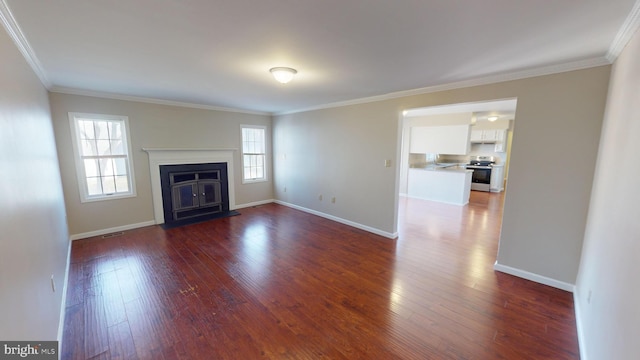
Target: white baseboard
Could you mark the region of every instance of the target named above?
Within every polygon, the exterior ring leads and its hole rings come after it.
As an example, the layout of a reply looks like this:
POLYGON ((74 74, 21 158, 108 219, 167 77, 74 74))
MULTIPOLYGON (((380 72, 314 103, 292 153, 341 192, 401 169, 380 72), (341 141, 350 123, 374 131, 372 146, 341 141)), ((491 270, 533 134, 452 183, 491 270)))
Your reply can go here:
POLYGON ((153 220, 142 222, 141 223, 131 224, 110 228, 92 231, 78 234, 74 234, 69 237, 72 241, 86 238, 108 234, 116 232, 124 231, 153 225, 157 223, 153 220))
MULTIPOLYGON (((347 225, 357 228, 382 236, 392 239, 398 238, 398 232, 390 233, 351 221, 303 207, 274 199, 260 201, 242 204, 234 206, 233 210, 262 205, 270 203, 275 203, 289 207, 338 222, 347 225)), ((156 224, 154 220, 149 221, 104 229, 94 231, 71 235, 70 238, 72 241, 96 236, 99 236, 116 232, 129 230, 142 227, 154 225, 156 224)))
POLYGON ((389 238, 394 239, 398 237, 398 232, 390 233, 348 220, 314 210, 306 208, 296 205, 278 200, 274 200, 275 203, 296 209, 305 212, 318 216, 350 226, 373 233, 374 234, 389 238))
POLYGON ((583 324, 581 318, 581 309, 579 304, 580 294, 580 290, 578 286, 576 286, 573 293, 574 303, 574 309, 576 321, 577 334, 578 338, 578 342, 580 354, 580 359, 584 360, 588 359, 585 346, 586 343, 583 330, 583 324))
POLYGON ((550 278, 523 270, 500 264, 496 261, 494 265, 494 270, 498 271, 519 277, 539 283, 553 287, 563 290, 568 291, 573 293, 575 290, 575 285, 550 278))
POLYGON ((61 349, 63 336, 65 318, 66 316, 66 302, 68 283, 69 274, 70 268, 70 262, 71 248, 72 242, 70 238, 68 244, 68 249, 66 261, 65 274, 63 283, 62 294, 62 298, 61 305, 59 322, 57 338, 59 346, 59 350, 61 349))
POLYGON ((248 203, 237 205, 234 206, 232 210, 240 209, 245 208, 262 205, 275 202, 275 200, 273 199, 268 199, 270 200, 265 200, 248 203))

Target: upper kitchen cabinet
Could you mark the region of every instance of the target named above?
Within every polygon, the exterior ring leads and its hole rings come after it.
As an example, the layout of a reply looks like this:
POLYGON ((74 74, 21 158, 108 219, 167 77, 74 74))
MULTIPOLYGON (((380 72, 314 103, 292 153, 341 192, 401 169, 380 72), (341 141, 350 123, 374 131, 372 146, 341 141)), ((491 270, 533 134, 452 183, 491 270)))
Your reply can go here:
POLYGON ((506 150, 507 129, 490 129, 486 130, 472 130, 470 140, 471 138, 471 143, 489 143, 487 144, 495 143, 495 152, 505 152, 506 150))
POLYGON ((454 125, 450 126, 421 126, 411 127, 410 148, 410 153, 430 153, 460 155, 467 155, 470 150, 470 135, 471 133, 469 125, 454 125))
POLYGON ((506 132, 506 130, 496 129, 490 130, 473 130, 471 133, 471 143, 493 143, 504 140, 506 132))

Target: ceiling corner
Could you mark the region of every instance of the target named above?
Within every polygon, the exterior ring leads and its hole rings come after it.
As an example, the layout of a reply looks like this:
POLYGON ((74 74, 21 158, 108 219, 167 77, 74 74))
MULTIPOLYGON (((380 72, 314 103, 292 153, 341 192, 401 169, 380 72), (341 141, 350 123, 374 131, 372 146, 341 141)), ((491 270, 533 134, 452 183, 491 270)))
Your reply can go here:
POLYGON ((615 61, 635 33, 640 27, 640 0, 636 0, 636 1, 631 11, 623 24, 619 30, 606 55, 607 60, 611 63, 615 61))
POLYGON ((50 89, 52 85, 47 76, 41 64, 16 21, 5 0, 0 0, 0 21, 27 62, 31 67, 44 86, 48 89, 50 89))

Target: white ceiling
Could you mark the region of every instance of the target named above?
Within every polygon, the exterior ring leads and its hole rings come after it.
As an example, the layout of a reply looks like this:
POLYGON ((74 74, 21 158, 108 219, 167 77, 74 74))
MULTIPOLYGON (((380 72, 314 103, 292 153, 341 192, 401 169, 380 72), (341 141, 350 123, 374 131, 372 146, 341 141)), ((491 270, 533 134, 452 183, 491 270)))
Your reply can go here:
POLYGON ((481 79, 498 79, 503 75, 535 73, 536 69, 577 68, 609 63, 619 52, 621 34, 629 31, 629 20, 637 18, 635 0, 466 0, 215 0, 101 0, 0 0, 0 14, 21 40, 38 73, 50 90, 66 92, 100 92, 145 98, 271 113, 292 111, 481 79), (277 65, 298 69, 297 77, 287 85, 276 84, 268 70, 277 65))

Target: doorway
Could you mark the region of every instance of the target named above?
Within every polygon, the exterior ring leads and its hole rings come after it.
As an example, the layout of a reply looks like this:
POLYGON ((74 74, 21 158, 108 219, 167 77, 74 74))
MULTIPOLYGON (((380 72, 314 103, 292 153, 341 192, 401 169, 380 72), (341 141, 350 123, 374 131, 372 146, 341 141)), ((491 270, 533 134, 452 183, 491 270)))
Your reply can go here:
POLYGON ((419 220, 434 223, 429 227, 421 227, 419 231, 442 233, 449 231, 435 225, 447 223, 442 218, 446 217, 457 223, 464 223, 461 228, 469 227, 496 226, 498 230, 495 241, 496 249, 491 264, 495 260, 502 221, 502 208, 506 194, 511 147, 515 122, 517 98, 410 109, 404 110, 401 122, 401 148, 400 152, 398 217, 399 235, 407 231, 410 224, 419 220), (422 167, 426 168, 432 165, 453 165, 462 171, 472 156, 490 156, 496 160, 492 171, 494 175, 498 172, 499 180, 492 179, 490 192, 471 191, 468 204, 463 205, 445 204, 414 198, 409 190, 409 173, 422 167), (411 152, 411 131, 413 127, 434 126, 460 126, 469 125, 469 143, 468 152, 463 155, 459 154, 417 153, 411 152))

